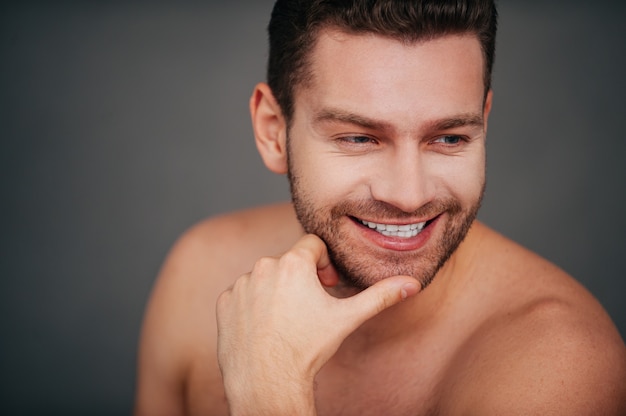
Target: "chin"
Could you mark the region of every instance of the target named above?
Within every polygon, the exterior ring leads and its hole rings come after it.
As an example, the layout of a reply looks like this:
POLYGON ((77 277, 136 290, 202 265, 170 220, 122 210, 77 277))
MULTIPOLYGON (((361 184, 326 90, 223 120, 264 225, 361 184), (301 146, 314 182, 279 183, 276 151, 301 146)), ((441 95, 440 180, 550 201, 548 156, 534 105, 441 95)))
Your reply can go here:
POLYGON ((340 251, 338 252, 329 247, 329 255, 344 285, 363 290, 388 277, 400 275, 410 276, 416 279, 424 288, 432 282, 437 272, 449 256, 445 258, 428 253, 412 254, 412 256, 402 255, 389 255, 384 258, 377 257, 357 258, 352 254, 340 251))

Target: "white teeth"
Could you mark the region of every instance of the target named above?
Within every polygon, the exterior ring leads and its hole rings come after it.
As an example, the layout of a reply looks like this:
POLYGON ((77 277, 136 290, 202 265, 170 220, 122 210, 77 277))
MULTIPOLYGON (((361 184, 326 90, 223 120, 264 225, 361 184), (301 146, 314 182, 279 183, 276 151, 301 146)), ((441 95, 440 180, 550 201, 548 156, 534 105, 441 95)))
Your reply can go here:
POLYGON ((409 238, 414 237, 420 233, 425 226, 426 222, 399 225, 387 224, 376 223, 360 220, 361 223, 368 227, 377 231, 386 236, 390 236, 404 238, 409 238))

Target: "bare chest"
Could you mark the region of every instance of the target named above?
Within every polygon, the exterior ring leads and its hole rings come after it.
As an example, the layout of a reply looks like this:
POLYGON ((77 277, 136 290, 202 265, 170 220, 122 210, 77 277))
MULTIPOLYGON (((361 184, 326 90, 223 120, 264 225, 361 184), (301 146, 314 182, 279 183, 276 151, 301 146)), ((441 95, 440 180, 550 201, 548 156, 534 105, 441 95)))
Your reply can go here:
POLYGON ((413 351, 388 353, 372 357, 365 357, 353 362, 330 361, 316 377, 316 407, 320 416, 344 415, 355 415, 362 416, 387 414, 397 416, 407 415, 416 416, 420 415, 427 416, 436 414, 438 405, 443 374, 446 366, 441 354, 419 356, 415 356, 413 351))
MULTIPOLYGON (((420 416, 436 415, 440 396, 444 364, 441 353, 436 351, 420 351, 424 355, 416 356, 414 351, 402 352, 396 350, 388 354, 370 355, 359 355, 352 359, 334 357, 318 374, 315 381, 316 408, 318 416, 349 415, 367 416, 369 415, 420 416)), ((220 379, 204 365, 195 365, 188 381, 186 394, 187 410, 189 415, 228 415, 228 409, 220 379)))

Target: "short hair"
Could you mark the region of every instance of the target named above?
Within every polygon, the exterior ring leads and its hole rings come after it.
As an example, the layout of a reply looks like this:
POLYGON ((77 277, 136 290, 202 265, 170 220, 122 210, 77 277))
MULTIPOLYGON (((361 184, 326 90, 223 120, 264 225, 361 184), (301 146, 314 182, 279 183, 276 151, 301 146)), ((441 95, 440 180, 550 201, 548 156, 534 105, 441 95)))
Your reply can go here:
POLYGON ((484 74, 485 96, 491 87, 491 76, 495 55, 495 42, 497 27, 497 12, 494 0, 276 0, 268 27, 269 37, 269 56, 267 70, 267 81, 289 125, 293 115, 295 87, 305 85, 311 78, 309 57, 319 33, 323 28, 335 28, 353 34, 370 33, 392 38, 408 43, 431 39, 450 34, 475 34, 480 42, 484 60, 484 74))

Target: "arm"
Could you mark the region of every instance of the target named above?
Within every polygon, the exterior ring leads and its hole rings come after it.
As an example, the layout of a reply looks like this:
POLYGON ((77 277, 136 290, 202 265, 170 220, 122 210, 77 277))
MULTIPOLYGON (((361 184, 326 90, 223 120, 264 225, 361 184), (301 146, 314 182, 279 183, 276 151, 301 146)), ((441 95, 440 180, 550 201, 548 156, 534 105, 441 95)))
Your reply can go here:
POLYGON ((344 339, 365 321, 401 300, 418 292, 420 286, 412 277, 398 276, 387 278, 355 296, 340 300, 329 295, 323 287, 320 278, 327 284, 337 283, 323 242, 316 236, 309 235, 304 237, 289 251, 279 258, 264 258, 258 261, 252 272, 239 278, 233 287, 222 294, 218 300, 217 309, 218 333, 218 358, 224 381, 225 392, 233 415, 315 415, 314 392, 314 379, 317 373, 337 350, 344 339))
POLYGON ((232 281, 216 279, 212 273, 216 269, 221 276, 229 273, 216 268, 216 258, 225 259, 221 249, 205 236, 221 232, 215 221, 208 221, 192 228, 180 238, 169 254, 157 279, 146 309, 140 340, 134 414, 138 416, 149 415, 167 415, 178 416, 196 411, 217 415, 227 413, 216 355, 217 330, 214 316, 216 298, 232 281), (198 375, 193 382, 189 379, 192 374, 198 375))
POLYGON ((175 289, 175 278, 167 261, 156 283, 147 306, 141 333, 138 357, 138 365, 134 415, 138 416, 149 415, 166 415, 180 416, 184 414, 184 401, 182 393, 183 377, 183 367, 179 358, 179 346, 178 341, 181 335, 176 327, 168 318, 168 312, 178 309, 175 298, 171 296, 171 289, 175 289))

